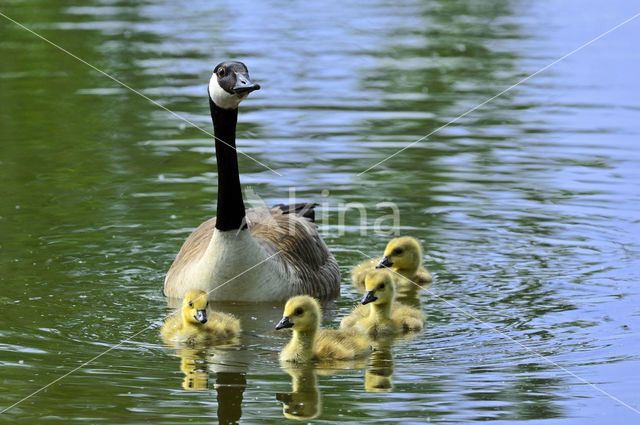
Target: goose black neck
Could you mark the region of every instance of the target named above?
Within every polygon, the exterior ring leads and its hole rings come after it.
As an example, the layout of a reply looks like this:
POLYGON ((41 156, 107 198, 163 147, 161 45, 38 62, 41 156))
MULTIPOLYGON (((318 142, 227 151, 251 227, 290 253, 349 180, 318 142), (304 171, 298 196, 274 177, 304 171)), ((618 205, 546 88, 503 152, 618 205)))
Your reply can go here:
POLYGON ((223 109, 217 106, 209 97, 210 108, 214 127, 216 158, 218 170, 218 189, 216 229, 223 231, 233 230, 246 228, 245 217, 245 207, 243 201, 239 175, 235 136, 237 119, 238 109, 223 109))

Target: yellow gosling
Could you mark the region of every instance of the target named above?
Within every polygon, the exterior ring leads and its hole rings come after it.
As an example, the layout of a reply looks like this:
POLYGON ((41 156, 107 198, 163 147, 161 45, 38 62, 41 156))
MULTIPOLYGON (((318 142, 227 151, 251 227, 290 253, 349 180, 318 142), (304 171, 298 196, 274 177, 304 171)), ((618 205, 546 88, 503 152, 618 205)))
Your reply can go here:
POLYGON ((182 305, 181 314, 175 314, 167 318, 161 330, 162 338, 168 343, 184 343, 190 345, 208 343, 215 341, 227 340, 237 335, 240 331, 240 325, 238 319, 220 312, 207 311, 208 304, 207 295, 203 290, 190 290, 185 293, 182 305))
POLYGON ((365 279, 365 286, 366 292, 361 305, 355 308, 353 312, 342 320, 341 325, 342 330, 353 328, 370 336, 375 337, 379 335, 398 335, 403 333, 419 331, 423 328, 425 321, 424 314, 418 310, 394 301, 395 293, 395 282, 394 277, 390 271, 382 269, 370 272, 365 279))
POLYGON ((429 285, 433 279, 428 270, 422 266, 422 259, 423 255, 421 246, 418 240, 412 237, 406 236, 392 239, 387 245, 384 251, 383 257, 378 259, 368 260, 355 267, 352 273, 352 280, 353 284, 360 292, 364 292, 365 277, 371 270, 387 267, 399 274, 406 279, 399 279, 397 292, 410 292, 429 285))
POLYGON ((365 357, 371 352, 370 342, 367 337, 354 330, 320 330, 321 310, 318 301, 309 296, 296 296, 289 299, 284 308, 283 317, 277 325, 275 329, 291 328, 293 332, 291 340, 283 349, 280 355, 280 361, 287 362, 303 363, 311 361, 347 360, 365 357))

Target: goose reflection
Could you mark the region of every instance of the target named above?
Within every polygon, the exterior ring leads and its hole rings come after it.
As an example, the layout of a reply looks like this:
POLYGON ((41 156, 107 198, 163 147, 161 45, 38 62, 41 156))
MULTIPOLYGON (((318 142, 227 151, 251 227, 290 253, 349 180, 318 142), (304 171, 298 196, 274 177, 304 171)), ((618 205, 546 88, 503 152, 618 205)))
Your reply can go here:
POLYGON ((247 383, 246 378, 246 373, 242 372, 217 372, 215 387, 217 394, 217 402, 218 406, 217 415, 219 424, 237 424, 241 418, 242 412, 241 406, 243 399, 243 394, 246 388, 247 383))

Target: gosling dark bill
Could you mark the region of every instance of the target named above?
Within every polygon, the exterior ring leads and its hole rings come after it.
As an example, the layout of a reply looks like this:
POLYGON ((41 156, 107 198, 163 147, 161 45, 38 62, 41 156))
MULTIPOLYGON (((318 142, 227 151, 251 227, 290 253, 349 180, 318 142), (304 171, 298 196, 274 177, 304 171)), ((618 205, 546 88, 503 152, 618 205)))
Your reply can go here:
POLYGON ((197 320, 201 323, 203 324, 207 322, 208 318, 207 319, 207 314, 205 309, 198 309, 194 318, 197 320))
POLYGON ((361 302, 362 305, 365 305, 378 299, 375 295, 375 291, 367 291, 361 302))
POLYGON ((394 266, 393 265, 393 264, 387 256, 384 256, 376 266, 377 269, 394 266))
POLYGON ((276 326, 275 330, 279 330, 283 328, 290 328, 294 326, 294 324, 290 321, 288 316, 284 316, 276 326))

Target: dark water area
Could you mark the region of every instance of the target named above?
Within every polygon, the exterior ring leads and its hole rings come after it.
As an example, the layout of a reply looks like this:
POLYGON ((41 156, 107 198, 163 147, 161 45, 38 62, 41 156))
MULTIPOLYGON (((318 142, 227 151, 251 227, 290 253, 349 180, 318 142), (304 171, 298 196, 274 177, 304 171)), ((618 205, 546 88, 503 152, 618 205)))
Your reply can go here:
POLYGON ((640 148, 639 17, 441 129, 452 120, 639 12, 637 3, 621 1, 403 1, 307 2, 33 1, 4 0, 0 10, 0 108, 0 411, 56 380, 65 377, 1 414, 0 422, 20 424, 117 423, 284 423, 282 400, 298 400, 314 423, 425 423, 514 422, 635 424, 640 422, 640 148), (370 256, 379 256, 390 236, 374 232, 377 220, 397 205, 400 214, 399 233, 420 238, 434 282, 420 297, 428 324, 422 333, 346 370, 282 369, 277 356, 288 337, 273 330, 282 313, 282 305, 235 303, 216 306, 239 317, 244 331, 238 344, 194 350, 165 347, 156 328, 171 310, 161 293, 163 278, 186 236, 201 222, 215 214, 216 167, 206 89, 214 65, 227 58, 242 60, 262 87, 240 106, 238 131, 239 164, 250 205, 285 203, 291 198, 320 203, 320 229, 342 270, 342 292, 323 324, 334 328, 361 298, 350 282, 351 267, 370 256), (125 87, 11 22, 10 17, 133 89, 125 87), (376 376, 390 377, 391 390, 373 393, 364 383, 376 376), (394 153, 430 133, 428 138, 389 158, 394 153), (178 118, 140 95, 147 96, 183 118, 178 118), (362 204, 365 219, 350 203, 362 204), (303 387, 291 389, 296 377, 303 387))

